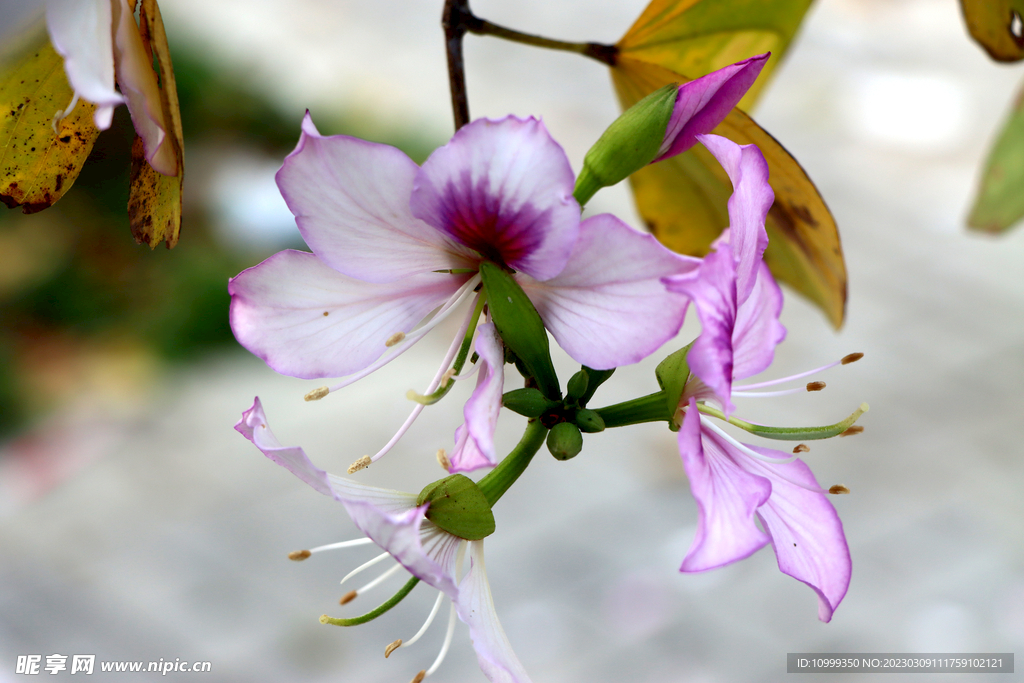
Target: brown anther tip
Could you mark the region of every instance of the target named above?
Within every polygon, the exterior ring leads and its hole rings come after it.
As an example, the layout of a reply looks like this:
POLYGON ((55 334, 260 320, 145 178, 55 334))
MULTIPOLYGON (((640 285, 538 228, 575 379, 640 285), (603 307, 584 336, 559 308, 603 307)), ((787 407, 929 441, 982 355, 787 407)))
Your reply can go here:
POLYGON ((309 392, 304 396, 304 400, 308 402, 320 400, 331 392, 327 386, 322 386, 309 392))
POLYGON ((805 389, 809 392, 814 392, 823 390, 826 386, 825 382, 820 381, 808 382, 805 389))
POLYGON ((404 340, 406 336, 405 333, 400 331, 395 333, 388 338, 385 342, 385 347, 391 347, 399 343, 404 340))
POLYGON ((850 427, 843 432, 838 436, 843 437, 859 434, 864 431, 864 426, 855 425, 850 427))
POLYGON ((841 494, 849 494, 850 490, 846 487, 842 485, 837 484, 832 486, 828 490, 830 494, 836 495, 841 494))
POLYGON ((450 460, 447 455, 445 449, 442 448, 437 450, 436 457, 438 462, 446 471, 450 470, 452 465, 450 460))
POLYGON ((353 590, 344 595, 339 601, 339 605, 344 605, 354 600, 357 596, 357 591, 353 590))
POLYGON ((402 639, 397 639, 388 645, 385 649, 384 655, 387 659, 393 651, 399 648, 402 644, 402 639))
POLYGON ((411 681, 410 683, 422 683, 426 676, 426 670, 421 670, 411 681))
POLYGON ((810 448, 805 444, 799 444, 791 451, 795 454, 810 452, 810 448))
POLYGON ((353 463, 347 470, 348 474, 353 474, 369 466, 373 462, 369 456, 363 456, 358 460, 353 463))
POLYGON ((844 356, 841 360, 841 365, 846 365, 857 361, 863 358, 864 354, 860 352, 856 352, 844 356))
POLYGON ((311 551, 307 550, 300 550, 288 553, 288 558, 293 561, 303 561, 311 556, 311 551))

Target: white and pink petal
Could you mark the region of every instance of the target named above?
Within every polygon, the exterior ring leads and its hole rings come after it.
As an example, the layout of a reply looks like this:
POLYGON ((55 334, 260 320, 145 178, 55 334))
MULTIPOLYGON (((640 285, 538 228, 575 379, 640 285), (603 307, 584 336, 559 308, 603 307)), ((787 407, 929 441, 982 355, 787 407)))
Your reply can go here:
POLYGON ((596 369, 609 369, 637 362, 657 350, 665 342, 677 334, 685 316, 689 298, 665 289, 662 278, 696 271, 701 260, 676 254, 662 246, 652 235, 639 233, 611 214, 602 214, 586 219, 581 226, 578 240, 567 265, 556 277, 542 282, 519 275, 518 280, 538 311, 545 325, 563 349, 577 362, 596 369))
POLYGON ((510 116, 500 120, 479 119, 461 128, 446 145, 434 151, 416 175, 410 203, 412 214, 487 259, 526 273, 540 281, 556 276, 565 266, 579 231, 579 206, 573 197, 574 175, 564 151, 551 137, 541 121, 510 116))
POLYGON ((413 216, 409 207, 409 199, 419 167, 401 151, 393 147, 341 135, 321 136, 307 111, 302 123, 302 132, 296 148, 287 158, 276 176, 278 185, 307 245, 325 263, 345 275, 369 282, 386 283, 416 274, 439 270, 474 266, 471 254, 448 236, 413 216))
POLYGON ((455 432, 456 445, 450 456, 450 473, 466 472, 485 467, 492 467, 498 463, 493 441, 502 403, 504 372, 504 349, 493 323, 485 323, 478 328, 475 346, 479 363, 477 386, 464 407, 465 422, 455 432))
POLYGON ((470 276, 430 273, 409 277, 396 282, 379 284, 365 282, 342 275, 308 252, 286 250, 241 273, 229 282, 231 327, 239 343, 279 373, 302 378, 338 377, 355 372, 369 365, 387 350, 386 342, 397 333, 408 333, 430 312, 452 296, 470 276))
POLYGON ((786 337, 786 329, 779 321, 783 303, 782 292, 767 266, 762 262, 758 268, 754 286, 749 296, 738 308, 732 336, 733 368, 733 380, 739 380, 754 376, 768 368, 773 361, 775 348, 786 337))

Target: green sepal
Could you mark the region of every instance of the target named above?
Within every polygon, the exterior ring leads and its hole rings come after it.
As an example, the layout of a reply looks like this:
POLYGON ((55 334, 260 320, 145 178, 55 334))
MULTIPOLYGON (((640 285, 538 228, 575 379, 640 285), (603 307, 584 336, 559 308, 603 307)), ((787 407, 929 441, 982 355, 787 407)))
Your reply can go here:
POLYGON ((425 486, 417 498, 417 507, 426 503, 430 504, 425 516, 441 529, 466 540, 480 540, 493 533, 495 529, 494 517, 486 497, 474 481, 461 474, 454 474, 425 486))
POLYGON ((582 369, 585 370, 588 376, 588 385, 586 390, 580 398, 577 403, 581 408, 586 406, 596 392, 600 385, 610 378, 615 371, 615 368, 604 370, 596 370, 583 365, 582 369))
POLYGON ((665 396, 667 412, 670 417, 670 429, 678 432, 679 426, 675 418, 685 386, 690 374, 687 359, 687 355, 694 342, 691 343, 666 357, 656 368, 655 373, 660 387, 665 396))
POLYGON ((552 400, 561 400, 560 385, 551 360, 548 337, 542 321, 531 301, 509 273, 493 263, 484 261, 479 267, 493 321, 501 339, 515 354, 536 381, 543 394, 552 400))
POLYGON ((573 458, 581 452, 583 444, 583 438, 579 427, 569 422, 562 422, 553 426, 549 432, 546 440, 548 449, 555 458, 563 461, 573 458))
POLYGON ((649 94, 628 109, 609 126, 585 156, 582 169, 576 183, 574 195, 581 207, 601 188, 614 185, 654 160, 662 146, 678 94, 678 85, 669 84, 649 94))
POLYGON ((535 388, 523 388, 506 392, 502 398, 502 405, 515 413, 531 418, 538 417, 548 410, 561 404, 546 398, 541 391, 535 388))
POLYGON ((575 419, 575 423, 579 428, 581 432, 588 433, 594 433, 603 431, 606 426, 604 420, 596 411, 587 409, 580 409, 576 411, 575 419))
POLYGON ((585 369, 581 369, 571 377, 567 384, 567 389, 565 401, 567 405, 575 404, 586 392, 588 387, 589 379, 588 373, 585 369))

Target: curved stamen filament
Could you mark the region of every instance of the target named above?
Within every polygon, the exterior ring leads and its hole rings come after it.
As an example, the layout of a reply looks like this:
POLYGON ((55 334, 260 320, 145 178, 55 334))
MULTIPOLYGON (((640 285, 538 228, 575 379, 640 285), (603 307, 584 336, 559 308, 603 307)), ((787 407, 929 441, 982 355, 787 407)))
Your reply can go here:
POLYGON ((456 610, 454 602, 451 605, 448 625, 444 642, 440 652, 432 665, 426 670, 426 676, 430 676, 439 668, 445 657, 450 647, 453 637, 456 621, 456 610))
POLYGON ((349 579, 367 569, 377 564, 390 556, 390 553, 385 552, 358 567, 350 572, 340 581, 340 585, 342 585, 349 579))
POLYGON ((801 379, 843 364, 842 359, 811 370, 774 380, 739 386, 734 386, 735 389, 744 390, 763 388, 801 379))
POLYGON ((731 397, 756 398, 776 397, 802 393, 806 393, 806 387, 800 387, 785 390, 771 391, 731 391, 731 397))
POLYGON ((324 624, 329 624, 339 626, 352 626, 368 622, 387 612, 407 596, 420 580, 418 577, 413 576, 407 582, 397 593, 373 610, 361 616, 352 618, 332 618, 325 614, 320 616, 320 622, 324 624))
POLYGON ((417 633, 407 641, 403 641, 401 647, 407 647, 418 641, 424 634, 432 623, 440 609, 444 599, 445 593, 439 591, 437 598, 426 620, 417 633))
POLYGON ((395 566, 389 569, 373 580, 355 591, 357 595, 361 595, 377 586, 392 576, 400 570, 405 568, 400 564, 396 562, 395 566))
MULTIPOLYGON (((427 393, 431 393, 437 388, 459 350, 473 320, 475 315, 479 317, 474 306, 474 311, 466 318, 456 335, 445 356, 436 375, 428 386, 427 393)), ((424 408, 426 404, 418 403, 411 412, 409 416, 389 442, 384 447, 371 457, 369 461, 374 462, 391 450, 410 428, 424 408)))
POLYGON ((310 553, 316 553, 330 550, 354 547, 371 544, 375 542, 367 537, 330 544, 319 546, 309 550, 310 553))
POLYGON ((465 330, 461 330, 462 342, 456 359, 452 368, 443 373, 439 384, 432 384, 432 388, 427 389, 427 395, 422 395, 410 390, 407 395, 409 399, 425 405, 430 405, 435 403, 445 396, 454 384, 454 375, 461 371, 469 354, 480 316, 486 303, 486 298, 478 295, 469 319, 469 326, 465 330))
POLYGON ((330 392, 336 391, 349 385, 365 377, 396 359, 411 347, 431 330, 450 315, 473 291, 480 279, 479 275, 475 275, 466 282, 437 312, 432 318, 419 328, 407 334, 405 338, 401 343, 396 345, 391 353, 379 359, 366 368, 346 378, 337 384, 329 388, 330 392))
POLYGON ((747 455, 757 460, 773 464, 787 464, 792 462, 798 458, 797 454, 787 458, 776 458, 758 453, 747 446, 741 443, 709 420, 701 420, 701 425, 710 429, 747 455))

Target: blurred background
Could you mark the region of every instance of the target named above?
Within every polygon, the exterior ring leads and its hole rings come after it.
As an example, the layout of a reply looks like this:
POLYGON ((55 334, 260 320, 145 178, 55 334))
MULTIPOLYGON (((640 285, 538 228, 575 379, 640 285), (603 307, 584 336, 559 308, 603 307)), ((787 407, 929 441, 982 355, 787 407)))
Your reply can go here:
MULTIPOLYGON (((301 401, 318 384, 278 376, 235 344, 227 324, 227 279, 282 248, 303 246, 272 177, 295 143, 306 108, 324 134, 344 133, 397 145, 419 162, 452 134, 439 2, 285 0, 163 0, 184 120, 187 159, 182 240, 172 252, 134 245, 125 217, 131 127, 122 107, 73 188, 54 208, 32 216, 0 209, 0 681, 13 679, 18 654, 95 654, 98 660, 212 661, 211 681, 405 681, 434 660, 445 628, 437 623, 419 644, 382 658, 384 645, 416 632, 435 594, 422 586, 386 617, 345 630, 319 624, 320 613, 351 617, 398 588, 399 578, 344 608, 338 579, 374 553, 364 548, 319 555, 301 565, 286 560, 289 551, 358 536, 342 508, 270 462, 231 428, 258 393, 281 442, 303 446, 318 465, 336 473, 389 439, 411 409, 404 393, 425 387, 451 335, 443 329, 373 377, 315 404, 301 401)), ((963 224, 982 160, 1024 76, 1024 68, 995 65, 968 36, 955 0, 818 0, 754 115, 804 166, 837 216, 850 276, 848 322, 837 334, 808 303, 789 295, 782 319, 790 331, 769 376, 792 374, 861 350, 863 362, 822 373, 826 392, 738 405, 740 416, 781 425, 833 423, 865 400, 871 404, 861 436, 815 443, 806 458, 823 484, 844 483, 853 494, 836 498, 855 562, 850 591, 830 624, 818 623, 813 591, 778 571, 770 549, 714 573, 682 575, 676 570, 696 530, 696 512, 671 433, 651 424, 589 436, 582 456, 562 464, 542 454, 495 510, 498 532, 487 541, 488 571, 499 617, 534 681, 777 681, 785 676, 786 652, 1011 652, 1024 647, 1024 448, 1024 230, 997 237, 968 234, 963 224)), ((468 35, 464 45, 472 116, 540 115, 578 169, 586 149, 618 113, 605 66, 579 57, 468 35)), ((615 43, 647 1, 474 0, 475 13, 500 24, 557 38, 615 43)), ((449 448, 469 387, 459 385, 449 399, 427 411, 393 453, 358 476, 362 481, 415 491, 443 474, 433 458, 437 447, 449 448)), ((620 370, 594 400, 601 405, 655 390, 653 365, 700 330, 691 319, 679 339, 647 362, 620 370)), ((464 625, 460 625, 449 657, 431 681, 482 681, 464 625)), ((610 211, 639 226, 626 185, 597 194, 589 211, 610 211)), ((510 449, 522 429, 521 418, 505 414, 498 443, 510 449)), ((573 363, 560 355, 560 374, 568 378, 573 363)))

